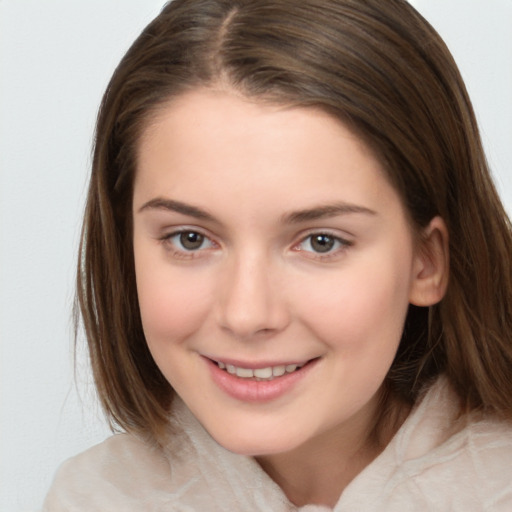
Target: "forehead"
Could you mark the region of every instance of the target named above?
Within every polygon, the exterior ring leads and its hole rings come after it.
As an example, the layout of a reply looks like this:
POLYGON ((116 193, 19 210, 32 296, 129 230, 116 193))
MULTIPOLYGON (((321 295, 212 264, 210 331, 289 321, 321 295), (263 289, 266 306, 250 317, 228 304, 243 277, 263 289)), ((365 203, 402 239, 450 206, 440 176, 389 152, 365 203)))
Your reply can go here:
POLYGON ((349 201, 363 204, 386 196, 388 200, 398 200, 388 181, 381 164, 366 144, 339 120, 319 109, 281 106, 250 100, 230 92, 206 90, 199 90, 182 95, 163 107, 144 131, 139 142, 135 183, 135 202, 154 196, 166 195, 175 198, 192 198, 202 194, 201 200, 222 202, 227 197, 236 197, 253 205, 268 209, 286 204, 292 209, 303 206, 299 202, 349 201))
MULTIPOLYGON (((139 147, 158 132, 166 130, 175 137, 193 135, 197 137, 203 136, 205 144, 213 134, 217 137, 228 136, 241 139, 250 135, 259 136, 254 142, 261 140, 262 131, 270 132, 277 142, 284 137, 303 133, 305 138, 316 132, 327 141, 333 138, 349 139, 366 154, 372 154, 370 147, 363 142, 363 138, 359 136, 342 121, 320 107, 299 105, 289 102, 280 102, 270 98, 248 97, 227 86, 216 88, 200 88, 185 92, 164 103, 152 113, 145 125, 140 138, 139 147)), ((374 160, 379 159, 373 154, 374 160)), ((248 142, 246 137, 244 143, 248 142)))

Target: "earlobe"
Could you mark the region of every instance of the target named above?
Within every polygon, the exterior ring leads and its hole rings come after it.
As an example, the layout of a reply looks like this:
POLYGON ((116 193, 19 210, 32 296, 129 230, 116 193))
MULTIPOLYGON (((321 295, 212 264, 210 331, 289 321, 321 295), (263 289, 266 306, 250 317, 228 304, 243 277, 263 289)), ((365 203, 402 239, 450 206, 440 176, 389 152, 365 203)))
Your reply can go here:
POLYGON ((411 304, 418 306, 430 306, 436 304, 443 298, 448 284, 449 270, 449 237, 447 228, 445 223, 441 217, 435 216, 430 222, 420 235, 416 249, 411 288, 409 300, 411 304))

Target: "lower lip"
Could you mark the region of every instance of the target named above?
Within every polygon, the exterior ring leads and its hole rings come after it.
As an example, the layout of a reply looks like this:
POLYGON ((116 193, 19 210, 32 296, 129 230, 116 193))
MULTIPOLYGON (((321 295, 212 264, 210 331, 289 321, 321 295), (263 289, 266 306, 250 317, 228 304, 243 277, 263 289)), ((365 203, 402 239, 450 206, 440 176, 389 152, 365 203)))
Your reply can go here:
POLYGON ((310 372, 317 363, 318 359, 313 360, 307 363, 301 368, 291 373, 285 374, 270 381, 257 381, 248 379, 240 378, 227 372, 219 368, 217 364, 210 360, 206 359, 212 378, 216 385, 224 392, 228 395, 238 400, 246 402, 268 402, 279 398, 287 393, 310 372))

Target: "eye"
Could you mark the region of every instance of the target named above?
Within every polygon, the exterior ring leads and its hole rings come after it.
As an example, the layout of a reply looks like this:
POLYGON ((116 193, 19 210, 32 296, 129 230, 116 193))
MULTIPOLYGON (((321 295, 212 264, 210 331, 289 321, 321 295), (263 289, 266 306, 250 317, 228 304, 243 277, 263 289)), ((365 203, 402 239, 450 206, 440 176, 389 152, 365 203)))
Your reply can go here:
POLYGON ((328 255, 326 254, 334 253, 352 244, 348 241, 335 236, 329 233, 319 233, 313 233, 304 238, 297 247, 299 251, 304 251, 312 253, 323 254, 328 255))
POLYGON ((213 242, 208 237, 196 231, 190 230, 183 230, 178 232, 172 233, 164 238, 165 242, 171 244, 175 250, 183 252, 195 252, 213 247, 213 242))

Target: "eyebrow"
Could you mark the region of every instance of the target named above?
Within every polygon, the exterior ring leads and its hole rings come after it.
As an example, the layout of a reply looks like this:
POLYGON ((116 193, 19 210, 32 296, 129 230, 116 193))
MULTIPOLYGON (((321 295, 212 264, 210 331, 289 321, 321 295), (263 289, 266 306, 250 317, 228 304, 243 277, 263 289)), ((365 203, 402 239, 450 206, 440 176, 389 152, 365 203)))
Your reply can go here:
POLYGON ((283 223, 288 224, 295 224, 309 221, 325 219, 347 214, 355 214, 378 215, 375 211, 365 207, 349 203, 342 202, 338 203, 322 205, 308 209, 300 210, 286 214, 282 218, 283 223))
POLYGON ((215 221, 215 217, 203 209, 178 201, 159 197, 151 200, 142 205, 142 206, 138 211, 140 212, 153 209, 160 210, 165 210, 180 213, 201 220, 215 221))
MULTIPOLYGON (((321 205, 284 214, 281 218, 282 224, 297 224, 309 221, 325 219, 347 214, 355 214, 378 215, 375 211, 365 207, 349 203, 342 202, 331 204, 321 205)), ((157 197, 143 204, 138 211, 140 212, 153 209, 170 211, 182 214, 201 220, 207 220, 213 222, 218 222, 214 216, 205 210, 189 204, 174 200, 165 198, 157 197)))

